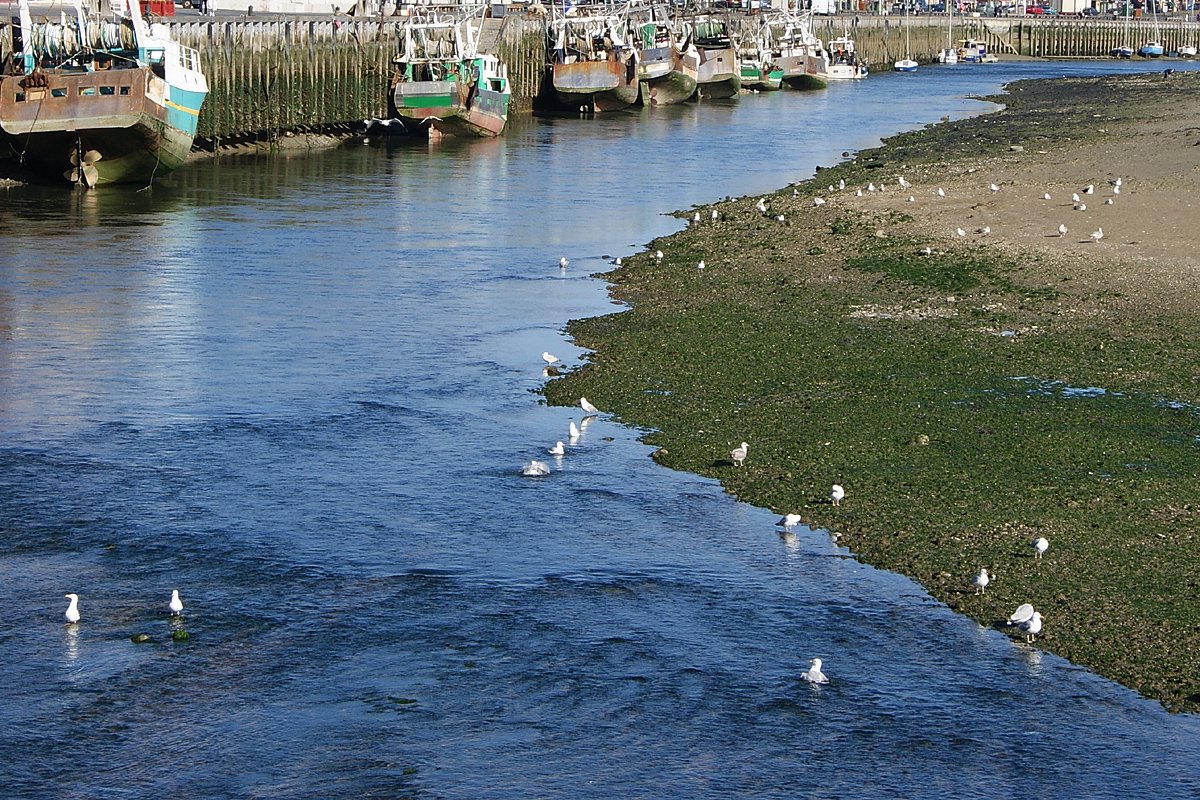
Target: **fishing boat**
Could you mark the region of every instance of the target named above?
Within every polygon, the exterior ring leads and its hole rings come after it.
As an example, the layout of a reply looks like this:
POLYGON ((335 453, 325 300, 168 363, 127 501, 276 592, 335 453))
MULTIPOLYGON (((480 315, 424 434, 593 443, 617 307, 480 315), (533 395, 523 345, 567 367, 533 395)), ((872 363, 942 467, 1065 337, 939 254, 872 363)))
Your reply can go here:
POLYGON ((893 66, 894 71, 899 72, 914 72, 918 67, 918 62, 911 58, 911 49, 909 33, 908 6, 906 6, 904 21, 905 39, 905 57, 896 61, 893 66))
POLYGON ((995 63, 999 60, 993 55, 988 52, 986 44, 972 38, 967 38, 960 41, 958 57, 960 62, 967 63, 995 63))
POLYGON ((592 113, 617 110, 631 106, 637 101, 639 92, 636 50, 629 45, 625 20, 616 16, 574 17, 553 20, 550 26, 552 46, 551 82, 554 105, 559 109, 592 113))
POLYGON ((394 60, 396 71, 391 80, 391 97, 394 113, 411 133, 427 136, 431 130, 448 135, 482 137, 500 136, 506 127, 511 91, 506 68, 495 55, 478 52, 471 18, 457 20, 411 21, 404 26, 402 49, 394 60))
POLYGON ((740 32, 740 68, 743 88, 753 91, 778 91, 782 85, 783 70, 771 59, 771 49, 769 45, 769 26, 759 24, 755 17, 752 24, 744 25, 740 32))
POLYGON ((780 12, 773 15, 768 22, 770 33, 772 60, 782 71, 782 81, 794 89, 822 89, 827 87, 830 58, 819 39, 812 34, 810 25, 811 13, 801 15, 780 12))
POLYGON ((76 0, 73 20, 64 15, 58 22, 33 23, 28 0, 19 0, 18 9, 22 49, 13 55, 6 74, 0 77, 0 132, 19 163, 36 176, 59 178, 87 187, 116 183, 149 183, 179 167, 189 155, 196 132, 200 109, 209 88, 196 51, 174 41, 166 25, 146 23, 138 4, 114 3, 111 18, 97 17, 76 0))
POLYGON ((697 96, 702 99, 720 99, 733 97, 739 93, 742 85, 741 65, 737 49, 731 38, 728 25, 724 20, 708 17, 697 17, 691 21, 692 38, 699 55, 699 66, 697 72, 697 96))
POLYGON ((667 13, 651 5, 648 17, 635 24, 638 40, 638 75, 641 86, 641 100, 644 106, 672 105, 684 102, 695 94, 698 83, 700 55, 687 30, 677 35, 667 13))
POLYGON ((828 48, 829 58, 827 69, 828 80, 849 80, 865 78, 868 74, 868 64, 859 58, 855 48, 855 41, 847 35, 829 40, 828 48))

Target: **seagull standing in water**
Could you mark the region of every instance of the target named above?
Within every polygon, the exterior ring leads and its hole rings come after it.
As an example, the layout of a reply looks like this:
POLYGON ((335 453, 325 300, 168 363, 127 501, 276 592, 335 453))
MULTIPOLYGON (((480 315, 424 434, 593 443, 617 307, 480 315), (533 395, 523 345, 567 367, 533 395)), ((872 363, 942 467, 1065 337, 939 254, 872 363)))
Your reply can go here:
POLYGON ((839 506, 841 501, 845 498, 845 490, 840 484, 834 484, 831 488, 829 495, 830 500, 834 506, 839 506))
POLYGON ((990 578, 986 568, 982 568, 973 580, 973 583, 976 588, 975 594, 984 594, 987 586, 990 582, 990 578))
POLYGON ((594 415, 599 413, 599 409, 590 402, 588 401, 586 397, 580 397, 579 404, 582 410, 587 414, 594 415))
POLYGON ((81 616, 78 607, 78 594, 70 593, 63 596, 70 601, 68 606, 64 613, 67 623, 74 624, 80 622, 81 616))
POLYGON ((801 522, 801 516, 796 513, 790 513, 778 520, 777 525, 790 532, 801 522))
POLYGON ((548 365, 552 365, 560 360, 558 357, 553 355, 547 351, 542 352, 542 358, 544 362, 548 365))
POLYGON ((176 616, 181 615, 183 608, 183 604, 178 589, 173 589, 169 603, 169 608, 172 614, 176 616))
POLYGON ((564 270, 568 268, 570 263, 568 258, 564 256, 560 258, 559 264, 560 268, 564 270))
POLYGON ((742 442, 740 446, 729 452, 730 458, 737 467, 741 467, 748 454, 748 443, 742 442))
POLYGON ((1035 552, 1035 558, 1040 559, 1050 546, 1048 540, 1043 537, 1038 537, 1030 541, 1030 546, 1035 552))
POLYGON ((1040 612, 1034 611, 1030 618, 1020 624, 1020 628, 1026 635, 1026 639, 1027 643, 1033 643, 1035 637, 1041 633, 1043 626, 1043 618, 1040 612))
POLYGON ((581 431, 573 419, 569 420, 569 421, 569 439, 573 442, 579 438, 581 431))
POLYGON ((829 682, 828 678, 822 671, 822 660, 819 658, 815 658, 810 661, 810 668, 800 676, 806 681, 815 684, 825 684, 829 682))

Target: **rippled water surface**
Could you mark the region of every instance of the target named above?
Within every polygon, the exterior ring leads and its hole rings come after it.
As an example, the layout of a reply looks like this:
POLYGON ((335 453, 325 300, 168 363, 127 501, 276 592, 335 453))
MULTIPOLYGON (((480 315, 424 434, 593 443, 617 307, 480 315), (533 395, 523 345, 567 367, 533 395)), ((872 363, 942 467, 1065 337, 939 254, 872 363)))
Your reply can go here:
POLYGON ((1127 64, 1018 64, 888 75, 814 94, 779 92, 726 103, 577 119, 520 120, 503 141, 350 147, 314 156, 192 164, 149 192, 9 190, 0 211, 0 450, 0 795, 24 798, 201 797, 1068 797, 1193 796, 1200 788, 1200 726, 1093 675, 954 615, 906 579, 860 565, 816 530, 780 539, 771 513, 735 502, 709 480, 656 467, 635 432, 598 417, 545 479, 521 478, 518 467, 564 436, 573 411, 539 404, 543 349, 575 365, 581 353, 560 334, 567 319, 612 311, 602 283, 587 276, 680 224, 665 212, 721 197, 774 189, 898 130, 981 109, 973 99, 1016 77, 1136 68, 1127 64), (821 656, 833 682, 815 689, 798 679, 811 657, 821 656), (63 626, 64 592, 79 592, 83 622, 63 626), (171 623, 165 607, 172 587, 184 595, 185 620, 171 623))

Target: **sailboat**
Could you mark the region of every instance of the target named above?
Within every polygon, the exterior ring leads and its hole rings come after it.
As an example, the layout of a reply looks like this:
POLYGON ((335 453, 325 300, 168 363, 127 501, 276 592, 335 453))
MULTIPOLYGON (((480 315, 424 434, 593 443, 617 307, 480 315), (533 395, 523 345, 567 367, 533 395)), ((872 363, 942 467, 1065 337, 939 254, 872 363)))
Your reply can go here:
POLYGON ((946 5, 948 20, 947 45, 939 54, 937 58, 938 62, 944 64, 958 64, 958 51, 953 45, 953 34, 952 30, 953 10, 953 0, 947 0, 946 5))
POLYGON ((1164 55, 1165 49, 1161 39, 1156 10, 1156 4, 1151 4, 1152 21, 1154 32, 1154 39, 1142 45, 1138 50, 1138 54, 1147 58, 1157 58, 1164 55))
POLYGON ((1129 39, 1129 33, 1131 5, 1126 4, 1125 9, 1126 13, 1124 17, 1123 36, 1126 43, 1111 50, 1110 55, 1115 58, 1119 58, 1130 59, 1134 54, 1134 49, 1128 45, 1129 39))
POLYGON ((909 31, 909 8, 906 4, 904 22, 905 34, 905 58, 898 60, 894 63, 894 71, 901 72, 914 72, 918 67, 918 62, 912 59, 911 55, 909 31))

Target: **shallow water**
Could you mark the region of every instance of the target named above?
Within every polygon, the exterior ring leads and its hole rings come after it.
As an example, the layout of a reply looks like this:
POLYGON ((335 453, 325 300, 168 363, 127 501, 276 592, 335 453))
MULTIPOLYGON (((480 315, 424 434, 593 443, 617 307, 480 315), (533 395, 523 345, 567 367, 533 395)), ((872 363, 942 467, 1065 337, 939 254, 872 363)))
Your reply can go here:
POLYGON ((0 670, 9 684, 0 701, 0 783, 5 797, 875 797, 1187 796, 1200 788, 1200 721, 1171 715, 1123 688, 955 615, 907 579, 860 565, 816 530, 781 539, 769 512, 732 501, 713 481, 656 467, 633 431, 596 418, 560 462, 544 454, 579 412, 539 403, 543 349, 575 365, 581 352, 560 335, 567 319, 614 310, 594 272, 681 224, 665 213, 699 202, 778 188, 892 132, 979 110, 979 96, 1016 77, 1134 69, 1138 64, 1029 64, 920 70, 809 94, 778 92, 721 103, 597 118, 520 120, 503 141, 351 147, 317 156, 196 163, 148 192, 10 190, 0 216, 0 598, 0 670), (831 684, 812 688, 798 678, 812 656, 822 656, 831 684), (519 465, 536 456, 552 463, 548 478, 521 478, 519 465), (66 591, 81 594, 82 623, 63 626, 66 591), (182 590, 184 621, 166 618, 171 587, 182 590))

